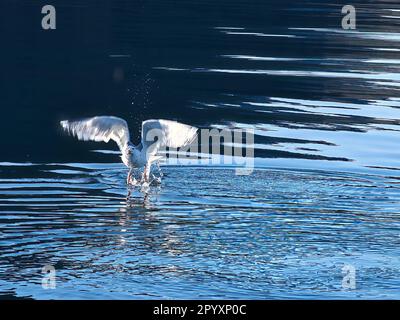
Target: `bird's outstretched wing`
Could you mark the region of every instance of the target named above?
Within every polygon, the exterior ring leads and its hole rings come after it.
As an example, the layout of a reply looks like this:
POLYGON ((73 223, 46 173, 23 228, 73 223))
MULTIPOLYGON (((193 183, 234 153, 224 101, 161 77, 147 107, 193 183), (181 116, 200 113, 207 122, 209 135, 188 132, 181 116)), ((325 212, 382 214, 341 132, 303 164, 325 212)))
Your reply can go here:
POLYGON ((157 119, 159 120, 147 120, 142 123, 142 146, 152 155, 156 154, 159 149, 163 147, 180 148, 193 142, 196 137, 198 128, 174 121, 157 119))
POLYGON ((129 130, 126 121, 120 118, 111 116, 99 116, 79 121, 61 121, 60 123, 63 129, 80 140, 89 141, 100 141, 109 142, 110 139, 117 143, 122 152, 130 140, 129 130))

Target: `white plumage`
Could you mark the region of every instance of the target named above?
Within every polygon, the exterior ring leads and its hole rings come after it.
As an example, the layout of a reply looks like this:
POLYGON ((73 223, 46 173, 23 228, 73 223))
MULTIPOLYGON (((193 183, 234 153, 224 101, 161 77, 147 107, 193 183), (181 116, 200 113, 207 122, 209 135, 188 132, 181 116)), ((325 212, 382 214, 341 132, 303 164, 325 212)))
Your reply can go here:
POLYGON ((109 142, 110 139, 115 141, 122 152, 123 150, 130 140, 129 129, 126 121, 118 117, 106 116, 97 116, 89 119, 71 122, 66 120, 60 122, 63 129, 80 140, 89 141, 88 140, 109 142))
POLYGON ((131 182, 132 169, 136 168, 145 167, 143 178, 148 182, 151 163, 160 158, 157 153, 161 148, 165 147, 180 148, 193 142, 197 134, 197 128, 174 121, 157 119, 158 120, 147 120, 142 123, 141 143, 135 147, 130 141, 129 129, 126 121, 120 118, 111 116, 98 116, 93 118, 77 121, 61 121, 60 123, 63 129, 80 140, 89 141, 100 141, 109 142, 111 139, 117 143, 121 152, 121 158, 124 164, 130 169, 128 174, 127 183, 131 182))

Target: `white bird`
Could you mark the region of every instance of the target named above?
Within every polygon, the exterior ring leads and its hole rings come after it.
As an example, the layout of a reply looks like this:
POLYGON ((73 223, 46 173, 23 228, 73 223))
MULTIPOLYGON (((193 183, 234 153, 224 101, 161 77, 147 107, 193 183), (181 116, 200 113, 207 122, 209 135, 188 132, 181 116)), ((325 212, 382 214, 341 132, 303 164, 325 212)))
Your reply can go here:
POLYGON ((157 119, 158 120, 147 120, 142 123, 141 142, 136 146, 131 143, 129 129, 126 121, 120 118, 112 116, 98 116, 80 121, 70 121, 66 120, 60 122, 63 129, 80 140, 89 141, 88 140, 109 142, 111 139, 117 143, 121 152, 121 157, 122 161, 129 169, 127 180, 127 184, 132 184, 132 174, 134 169, 144 167, 143 178, 145 182, 149 181, 151 163, 163 157, 157 155, 157 153, 163 147, 179 148, 191 144, 195 139, 197 135, 197 128, 174 121, 157 119))

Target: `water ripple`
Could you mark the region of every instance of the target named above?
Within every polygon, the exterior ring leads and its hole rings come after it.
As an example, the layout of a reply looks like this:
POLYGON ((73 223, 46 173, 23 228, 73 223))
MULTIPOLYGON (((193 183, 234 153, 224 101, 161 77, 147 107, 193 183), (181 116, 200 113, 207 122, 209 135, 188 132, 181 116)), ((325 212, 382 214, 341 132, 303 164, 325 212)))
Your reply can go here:
MULTIPOLYGON (((0 291, 7 292, 13 289, 17 296, 64 298, 69 297, 106 298, 105 292, 112 292, 114 298, 200 298, 204 297, 237 298, 243 297, 264 298, 276 297, 295 298, 302 292, 308 295, 328 298, 347 297, 397 297, 394 288, 399 284, 397 275, 400 267, 398 256, 400 222, 398 213, 400 190, 398 181, 380 176, 339 173, 256 169, 251 176, 236 176, 233 169, 206 167, 189 168, 164 167, 165 176, 161 186, 151 188, 144 193, 135 189, 129 199, 124 182, 125 168, 104 164, 53 164, 53 170, 46 170, 46 178, 39 178, 37 184, 34 176, 44 172, 39 166, 31 166, 22 186, 16 186, 14 178, 0 178, 0 269, 0 291), (359 271, 357 293, 341 291, 341 269, 344 264, 354 264, 359 271), (41 288, 41 266, 52 263, 57 269, 57 289, 51 293, 41 288), (68 166, 75 174, 63 172, 68 166)), ((2 174, 6 176, 19 175, 25 166, 10 170, 0 166, 2 174)))

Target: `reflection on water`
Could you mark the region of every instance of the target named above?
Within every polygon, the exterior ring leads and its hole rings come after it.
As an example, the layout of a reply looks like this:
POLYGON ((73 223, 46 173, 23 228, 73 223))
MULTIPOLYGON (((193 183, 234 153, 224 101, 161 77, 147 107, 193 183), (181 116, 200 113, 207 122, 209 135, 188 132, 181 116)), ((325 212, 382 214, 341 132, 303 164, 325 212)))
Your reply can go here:
POLYGON ((17 166, 0 166, 0 260, 0 291, 4 294, 40 298, 304 298, 398 298, 399 274, 400 269, 398 232, 400 227, 398 211, 400 191, 398 178, 317 171, 264 170, 258 169, 250 176, 235 176, 234 170, 221 168, 165 167, 162 185, 148 188, 145 193, 135 190, 128 199, 125 184, 126 169, 119 165, 78 164, 17 166), (41 286, 41 267, 48 264, 54 265, 57 271, 57 290, 44 290, 41 286), (343 265, 353 265, 357 271, 357 290, 342 290, 342 269, 343 265))
MULTIPOLYGON (((207 74, 209 78, 216 77, 223 83, 236 80, 240 86, 244 79, 252 82, 257 91, 269 91, 269 88, 258 88, 263 81, 267 84, 271 77, 276 81, 284 81, 287 86, 296 86, 300 83, 306 84, 316 78, 324 83, 324 90, 318 98, 311 99, 297 98, 290 96, 271 96, 254 92, 250 95, 235 93, 240 90, 223 91, 216 99, 205 101, 193 101, 194 108, 204 110, 214 109, 227 110, 237 116, 230 116, 229 127, 244 128, 256 128, 256 155, 263 158, 284 158, 325 160, 354 162, 347 165, 354 169, 379 168, 396 171, 400 169, 399 127, 400 121, 400 102, 397 88, 400 78, 399 71, 400 59, 381 54, 384 48, 370 48, 372 40, 376 46, 379 40, 385 40, 387 45, 400 40, 399 35, 394 33, 369 32, 322 28, 289 28, 293 35, 282 35, 246 32, 246 28, 219 27, 215 30, 229 36, 241 36, 241 42, 244 38, 285 36, 291 38, 293 42, 285 42, 285 46, 293 48, 300 44, 296 39, 300 37, 310 46, 314 46, 323 39, 330 39, 329 46, 335 46, 335 52, 330 53, 328 47, 323 57, 303 56, 264 56, 252 55, 254 42, 250 42, 246 49, 239 52, 227 52, 218 56, 213 65, 182 66, 182 64, 171 66, 155 67, 159 72, 176 73, 207 74), (340 52, 349 46, 348 37, 353 38, 352 47, 363 46, 367 52, 355 57, 340 52), (380 49, 381 53, 376 57, 373 52, 380 49), (220 78, 217 74, 224 74, 225 78, 220 78)), ((344 166, 335 162, 329 168, 344 166)), ((302 167, 302 162, 291 160, 292 165, 296 163, 302 167)), ((270 162, 258 160, 260 165, 270 162)), ((315 90, 308 88, 307 95, 315 90)), ((318 161, 311 166, 318 167, 318 161)), ((389 52, 397 49, 389 48, 389 52)), ((291 90, 287 87, 283 90, 291 90)))
MULTIPOLYGON (((399 126, 400 112, 399 77, 400 6, 392 1, 352 1, 357 13, 357 30, 342 30, 341 25, 343 3, 322 1, 227 1, 210 2, 186 1, 178 5, 172 1, 153 1, 139 4, 135 1, 111 1, 101 5, 82 0, 75 0, 73 4, 60 8, 66 18, 62 23, 62 34, 52 40, 50 49, 45 33, 37 33, 27 18, 6 36, 13 52, 5 58, 4 73, 10 77, 4 84, 0 100, 6 115, 0 119, 0 135, 9 137, 0 142, 2 161, 29 162, 113 162, 117 158, 111 154, 90 153, 86 150, 107 148, 80 144, 57 133, 57 122, 62 119, 107 114, 117 115, 128 120, 134 142, 138 142, 141 121, 151 118, 169 118, 200 127, 220 126, 239 127, 256 127, 256 158, 259 166, 268 166, 275 162, 284 167, 374 172, 380 168, 386 173, 397 175, 400 169, 399 126), (16 119, 23 124, 17 134, 10 135, 16 124, 8 119, 16 119), (33 144, 28 141, 27 136, 41 143, 33 144)), ((36 5, 18 1, 13 8, 28 15, 35 13, 36 5)))

